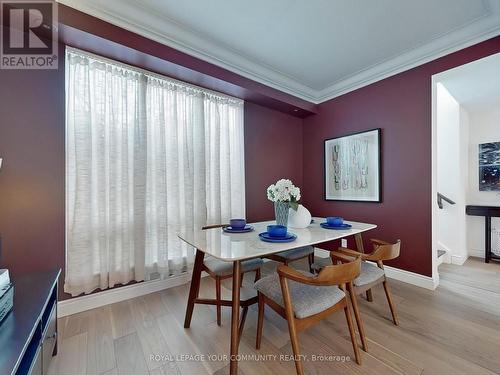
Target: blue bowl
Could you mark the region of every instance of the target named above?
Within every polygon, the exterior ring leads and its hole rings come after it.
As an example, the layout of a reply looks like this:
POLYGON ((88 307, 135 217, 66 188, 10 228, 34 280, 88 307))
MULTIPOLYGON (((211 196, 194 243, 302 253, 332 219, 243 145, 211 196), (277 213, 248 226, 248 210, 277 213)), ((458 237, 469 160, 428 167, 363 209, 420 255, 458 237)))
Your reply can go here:
POLYGON ((285 237, 287 233, 287 227, 282 225, 268 225, 267 228, 267 233, 272 237, 285 237))
POLYGON ((230 224, 231 228, 236 229, 241 229, 245 228, 246 222, 246 220, 244 219, 230 219, 230 224))
POLYGON ((341 226, 343 223, 343 218, 341 217, 328 217, 326 218, 328 225, 333 226, 341 226))

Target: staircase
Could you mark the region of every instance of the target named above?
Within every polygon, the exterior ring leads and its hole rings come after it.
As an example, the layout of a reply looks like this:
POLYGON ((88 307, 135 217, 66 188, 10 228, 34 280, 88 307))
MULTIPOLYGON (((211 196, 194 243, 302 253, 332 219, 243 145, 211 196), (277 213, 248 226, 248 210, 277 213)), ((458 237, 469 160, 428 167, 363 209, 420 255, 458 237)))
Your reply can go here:
POLYGON ((437 265, 440 266, 438 265, 442 264, 446 254, 446 251, 438 249, 437 254, 437 265))

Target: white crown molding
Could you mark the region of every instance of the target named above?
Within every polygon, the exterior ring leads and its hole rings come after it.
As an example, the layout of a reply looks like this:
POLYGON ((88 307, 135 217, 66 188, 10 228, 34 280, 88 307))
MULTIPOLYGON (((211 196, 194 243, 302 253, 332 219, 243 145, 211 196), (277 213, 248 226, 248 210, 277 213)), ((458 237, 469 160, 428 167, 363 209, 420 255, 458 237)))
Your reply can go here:
POLYGON ((140 8, 125 1, 116 2, 112 0, 105 1, 57 0, 58 2, 178 50, 273 88, 316 104, 321 103, 426 63, 493 37, 500 35, 500 5, 494 0, 483 0, 489 10, 489 14, 465 26, 452 31, 429 42, 336 82, 321 90, 315 90, 277 70, 240 53, 228 47, 186 28, 171 20, 154 13, 143 6, 140 8), (145 20, 140 24, 133 19, 145 20), (119 15, 117 9, 121 10, 119 15))
POLYGON ((459 29, 450 32, 437 38, 432 41, 372 67, 359 72, 350 77, 337 82, 318 92, 317 103, 326 101, 400 73, 471 46, 496 36, 500 35, 500 5, 493 0, 484 0, 490 11, 488 15, 459 29))

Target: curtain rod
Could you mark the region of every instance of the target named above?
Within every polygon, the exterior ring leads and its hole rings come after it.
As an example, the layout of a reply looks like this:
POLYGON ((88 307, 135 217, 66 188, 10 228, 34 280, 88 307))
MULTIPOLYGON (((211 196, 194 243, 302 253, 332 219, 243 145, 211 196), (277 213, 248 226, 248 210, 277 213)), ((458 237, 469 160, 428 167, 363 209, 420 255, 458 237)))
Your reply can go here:
POLYGON ((124 69, 141 74, 163 81, 183 87, 189 88, 199 92, 213 96, 217 98, 234 102, 236 104, 242 104, 245 102, 241 99, 208 89, 176 79, 154 72, 125 63, 105 57, 70 46, 66 46, 66 53, 72 53, 87 58, 113 65, 116 65, 124 69))

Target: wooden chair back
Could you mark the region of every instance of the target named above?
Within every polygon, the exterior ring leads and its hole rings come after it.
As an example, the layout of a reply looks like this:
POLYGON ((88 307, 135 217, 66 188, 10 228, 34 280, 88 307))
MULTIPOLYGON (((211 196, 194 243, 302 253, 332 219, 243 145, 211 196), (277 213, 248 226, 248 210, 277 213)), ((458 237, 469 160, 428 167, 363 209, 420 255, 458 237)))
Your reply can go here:
POLYGON ((282 277, 306 284, 320 286, 342 285, 353 281, 357 277, 358 277, 361 271, 361 258, 359 257, 353 261, 336 265, 330 265, 322 268, 319 274, 313 277, 307 276, 288 266, 278 266, 278 274, 282 277))
POLYGON ((400 248, 401 242, 399 239, 396 243, 392 244, 385 242, 379 241, 373 242, 374 246, 374 252, 367 258, 368 260, 383 261, 391 260, 399 257, 400 253, 400 248))
POLYGON ((339 264, 335 265, 330 265, 323 268, 319 273, 317 277, 318 282, 322 285, 339 285, 349 283, 358 277, 361 271, 361 258, 359 257, 353 261, 346 263, 339 264))

